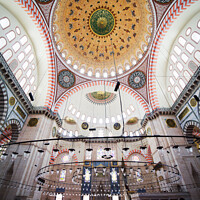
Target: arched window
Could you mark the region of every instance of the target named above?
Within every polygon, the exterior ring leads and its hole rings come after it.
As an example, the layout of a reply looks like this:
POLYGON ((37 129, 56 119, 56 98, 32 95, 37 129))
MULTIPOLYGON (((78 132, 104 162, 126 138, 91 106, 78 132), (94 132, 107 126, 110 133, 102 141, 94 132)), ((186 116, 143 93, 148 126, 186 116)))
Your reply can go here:
POLYGON ((26 82, 26 78, 23 78, 20 82, 21 87, 23 87, 24 86, 26 82))
POLYGON ((180 95, 181 92, 178 86, 175 86, 175 90, 177 95, 180 95))
POLYGON ((196 51, 194 55, 195 59, 200 63, 200 51, 196 51))
POLYGON ((186 84, 185 83, 182 79, 179 79, 179 83, 182 89, 184 89, 186 84))
POLYGON ((6 35, 8 39, 9 43, 10 42, 14 39, 15 39, 16 35, 14 31, 11 31, 6 34, 6 35))
POLYGON ((20 35, 21 33, 21 31, 19 27, 16 27, 15 29, 17 34, 20 35))
POLYGON ((189 58, 185 53, 182 53, 181 55, 181 59, 185 62, 183 63, 187 63, 187 62, 189 58))
POLYGON ((31 85, 32 85, 35 79, 35 77, 33 76, 30 81, 31 85))
POLYGON ((33 70, 29 69, 26 74, 29 79, 30 76, 32 71, 33 70))
POLYGON ((60 173, 60 176, 59 181, 65 181, 66 173, 66 169, 62 169, 60 173))
POLYGON ((143 182, 143 179, 140 171, 138 170, 135 172, 136 176, 136 181, 139 182, 143 182))
POLYGON ((179 37, 178 41, 180 45, 184 47, 184 46, 186 42, 186 41, 182 36, 180 37, 179 37))
POLYGON ((176 97, 172 91, 171 96, 173 101, 177 100, 176 99, 176 97))
POLYGON ((11 58, 13 54, 11 50, 9 49, 3 53, 3 56, 6 61, 7 61, 11 58))
POLYGON ((175 41, 171 49, 170 56, 169 56, 167 77, 166 79, 169 97, 172 101, 172 103, 175 102, 178 97, 190 79, 197 69, 200 64, 200 36, 199 23, 200 23, 199 19, 199 15, 195 15, 182 30, 175 41))
POLYGON ((28 59, 30 63, 33 61, 34 57, 34 56, 35 55, 31 54, 28 59))
POLYGON ((175 57, 172 53, 171 57, 171 61, 172 59, 173 63, 176 63, 177 61, 176 55, 175 57))
POLYGON ((25 57, 25 55, 22 51, 18 56, 18 59, 20 63, 25 57))
POLYGON ((24 49, 26 56, 31 50, 31 45, 29 44, 25 49, 25 51, 24 49))
POLYGON ((174 50, 178 56, 179 55, 181 54, 181 49, 177 46, 174 47, 174 50))
POLYGON ((37 68, 34 50, 30 39, 23 27, 17 19, 10 12, 0 5, 1 12, 0 15, 0 35, 5 35, 5 37, 0 37, 0 49, 4 58, 8 64, 13 73, 25 92, 26 93, 30 92, 31 91, 35 91, 34 88, 36 88, 37 78, 37 68), (22 78, 23 75, 23 80, 22 78))
POLYGON ((28 66, 28 62, 26 60, 22 66, 23 70, 26 70, 28 66))
POLYGON ((196 32, 193 32, 191 36, 191 39, 198 44, 200 40, 200 34, 196 32))
POLYGON ((12 47, 15 53, 20 49, 20 43, 18 42, 16 42, 12 47))
POLYGON ((132 161, 140 161, 140 159, 138 155, 133 155, 132 157, 132 161))
POLYGON ((22 74, 22 70, 20 68, 16 73, 15 75, 18 80, 19 80, 22 74))
POLYGON ((0 19, 0 24, 3 30, 4 29, 5 29, 10 26, 10 22, 8 18, 4 17, 5 18, 0 19))
POLYGON ((85 114, 82 114, 81 119, 81 120, 85 120, 85 114))
POLYGON ((70 157, 68 153, 67 153, 63 155, 61 159, 62 162, 65 163, 69 162, 70 161, 70 157))
POLYGON ((177 71, 175 70, 174 69, 173 74, 176 79, 178 79, 179 75, 177 71))
POLYGON ((171 76, 170 78, 170 82, 173 87, 174 84, 175 83, 173 78, 171 76))
POLYGON ((177 65, 176 65, 180 72, 183 70, 183 65, 179 62, 178 61, 177 65))
POLYGON ((5 38, 1 37, 0 40, 0 49, 1 49, 6 46, 6 42, 5 38))
POLYGON ((28 41, 27 36, 23 36, 20 40, 21 45, 23 45, 28 41))
POLYGON ((191 55, 194 50, 194 46, 192 44, 188 43, 186 46, 186 49, 191 55))
POLYGON ((190 73, 186 70, 184 72, 184 76, 187 81, 189 81, 191 77, 190 73))
POLYGON ((27 85, 24 91, 27 95, 28 94, 30 87, 31 86, 27 85))

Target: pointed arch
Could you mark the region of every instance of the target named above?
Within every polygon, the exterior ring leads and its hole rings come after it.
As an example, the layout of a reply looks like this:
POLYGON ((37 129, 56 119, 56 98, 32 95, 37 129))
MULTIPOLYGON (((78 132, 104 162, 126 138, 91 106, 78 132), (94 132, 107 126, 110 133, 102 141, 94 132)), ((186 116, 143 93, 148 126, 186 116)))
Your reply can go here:
POLYGON ((149 159, 148 160, 148 155, 144 155, 141 151, 142 150, 135 149, 130 151, 129 152, 129 153, 125 159, 123 160, 127 161, 131 155, 135 154, 136 153, 140 154, 142 156, 148 161, 149 159))
MULTIPOLYGON (((194 120, 190 120, 186 122, 183 128, 183 131, 186 136, 190 136, 194 135, 198 137, 200 137, 200 133, 194 132, 194 129, 195 127, 199 129, 200 131, 200 123, 194 120)), ((188 143, 193 143, 193 138, 187 138, 188 143)))
POLYGON ((3 132, 6 136, 12 140, 12 142, 16 142, 20 133, 21 129, 21 127, 20 122, 16 119, 12 119, 8 120, 4 125, 3 128, 3 132))
MULTIPOLYGON (((65 153, 69 153, 69 149, 65 148, 67 149, 63 149, 59 151, 57 156, 55 158, 53 155, 53 150, 52 153, 49 164, 54 164, 56 159, 60 154, 65 153)), ((73 156, 73 158, 76 163, 77 166, 78 163, 78 159, 75 153, 73 156)))
POLYGON ((15 2, 25 10, 35 24, 39 31, 43 39, 45 46, 48 65, 48 82, 47 93, 46 97, 45 104, 44 106, 50 109, 51 109, 54 101, 55 87, 56 82, 55 79, 55 66, 54 53, 53 46, 49 31, 49 27, 47 25, 45 20, 40 12, 38 8, 32 0, 15 0, 15 2))
MULTIPOLYGON (((56 114, 59 110, 59 109, 63 103, 64 102, 72 95, 76 93, 85 88, 91 87, 94 86, 99 86, 104 85, 104 81, 100 80, 101 81, 91 81, 82 83, 72 88, 64 93, 57 101, 55 105, 54 111, 56 114)), ((123 84, 120 84, 120 90, 122 90, 127 93, 131 95, 132 97, 136 99, 143 108, 146 114, 150 112, 148 103, 147 103, 141 95, 129 87, 123 84)), ((111 81, 107 81, 105 82, 106 86, 108 86, 115 87, 116 83, 116 82, 111 81)))
POLYGON ((151 52, 149 66, 148 74, 149 80, 148 78, 149 93, 150 103, 154 111, 156 108, 160 108, 159 102, 157 94, 156 81, 156 70, 158 57, 160 49, 161 48, 164 37, 170 28, 173 23, 182 12, 193 4, 199 0, 177 0, 169 10, 162 21, 157 31, 157 33, 154 39, 151 52))

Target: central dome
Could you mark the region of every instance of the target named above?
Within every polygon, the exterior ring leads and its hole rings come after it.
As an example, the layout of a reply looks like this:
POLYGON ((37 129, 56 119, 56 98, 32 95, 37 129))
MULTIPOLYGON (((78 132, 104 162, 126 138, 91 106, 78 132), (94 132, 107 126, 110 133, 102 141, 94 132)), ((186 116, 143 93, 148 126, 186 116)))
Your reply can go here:
POLYGON ((100 36, 104 36, 110 34, 114 28, 115 24, 115 19, 113 15, 109 10, 105 9, 98 9, 92 13, 89 20, 89 25, 92 32, 100 36))
POLYGON ((153 29, 153 22, 152 11, 149 2, 151 1, 143 0, 134 0, 106 1, 102 0, 94 1, 84 0, 80 1, 68 0, 58 0, 55 4, 52 19, 52 34, 54 37, 54 44, 63 62, 71 71, 87 78, 114 78, 116 71, 119 75, 118 77, 125 75, 128 70, 134 70, 146 54, 153 29), (115 70, 113 57, 113 51, 114 53, 116 68, 115 70))

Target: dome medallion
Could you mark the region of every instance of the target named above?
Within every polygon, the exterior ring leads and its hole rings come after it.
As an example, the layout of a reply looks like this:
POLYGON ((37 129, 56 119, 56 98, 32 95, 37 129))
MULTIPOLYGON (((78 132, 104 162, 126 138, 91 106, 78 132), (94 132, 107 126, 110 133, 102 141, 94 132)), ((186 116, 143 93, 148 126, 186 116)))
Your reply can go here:
POLYGON ((98 35, 99 36, 105 36, 111 33, 115 26, 115 19, 113 15, 109 10, 105 9, 96 9, 91 15, 89 19, 89 26, 91 30, 93 33, 98 35))
MULTIPOLYGON (((54 45, 57 49, 57 52, 65 65, 71 71, 86 78, 91 79, 98 78, 111 79, 115 78, 115 71, 118 73, 119 78, 136 69, 140 62, 142 62, 147 52, 149 44, 151 41, 153 29, 153 18, 151 6, 152 2, 145 0, 136 0, 104 1, 100 0, 96 1, 81 0, 83 1, 65 0, 57 0, 54 4, 51 20, 52 27, 51 27, 54 45), (116 71, 114 66, 113 55, 113 50, 114 52, 116 71)), ((67 82, 65 77, 62 81, 67 82)))

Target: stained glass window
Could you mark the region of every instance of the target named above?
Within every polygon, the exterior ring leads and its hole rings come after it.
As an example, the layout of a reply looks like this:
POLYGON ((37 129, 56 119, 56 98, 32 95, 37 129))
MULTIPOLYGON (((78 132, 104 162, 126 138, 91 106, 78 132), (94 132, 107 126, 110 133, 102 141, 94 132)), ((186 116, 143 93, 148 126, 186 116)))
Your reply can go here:
POLYGON ((143 182, 142 176, 140 172, 138 171, 134 172, 136 173, 136 178, 137 182, 143 182))
POLYGON ((139 156, 135 155, 132 156, 132 161, 140 161, 140 160, 139 156))
POLYGON ((62 162, 64 163, 69 162, 69 155, 67 154, 62 157, 62 162))
POLYGON ((66 171, 64 168, 60 173, 60 177, 59 181, 65 181, 66 171))
MULTIPOLYGON (((102 160, 103 159, 102 156, 106 154, 104 149, 101 147, 97 150, 97 160, 102 160)), ((115 159, 115 150, 111 150, 112 159, 115 159)))

